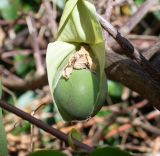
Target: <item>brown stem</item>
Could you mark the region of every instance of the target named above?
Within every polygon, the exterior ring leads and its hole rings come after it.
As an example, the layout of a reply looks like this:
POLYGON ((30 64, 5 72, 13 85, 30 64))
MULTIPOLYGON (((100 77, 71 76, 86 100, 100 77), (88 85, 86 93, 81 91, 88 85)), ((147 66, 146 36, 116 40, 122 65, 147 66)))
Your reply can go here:
POLYGON ((34 56, 36 64, 37 72, 38 75, 43 75, 45 71, 44 68, 42 58, 40 52, 39 42, 38 37, 37 31, 35 27, 35 24, 33 18, 32 19, 29 15, 26 19, 30 35, 32 36, 32 45, 34 52, 34 56))
MULTIPOLYGON (((108 0, 106 6, 106 10, 104 16, 104 18, 108 21, 110 21, 111 16, 113 7, 113 0, 108 0)), ((105 43, 107 49, 108 47, 109 40, 110 38, 109 33, 106 31, 102 32, 104 33, 104 36, 106 40, 106 42, 105 43)))
POLYGON ((106 54, 106 74, 109 79, 114 80, 120 82, 131 89, 139 93, 143 98, 147 98, 153 106, 155 106, 159 111, 160 109, 160 90, 158 82, 153 81, 153 80, 143 69, 143 68, 133 61, 132 61, 126 57, 120 55, 110 51, 109 50, 106 54))
POLYGON ((48 17, 49 26, 52 32, 53 37, 55 40, 57 33, 58 30, 56 20, 57 13, 55 7, 53 10, 49 1, 46 1, 44 0, 44 5, 46 9, 47 19, 48 17))
POLYGON ((113 0, 108 0, 106 6, 106 10, 104 15, 107 21, 109 21, 112 13, 113 5, 113 0))
POLYGON ((151 76, 153 80, 158 82, 160 80, 160 76, 159 71, 154 68, 145 58, 131 43, 131 42, 120 34, 112 25, 101 16, 98 13, 97 16, 103 28, 117 41, 124 51, 123 54, 132 59, 132 60, 136 60, 136 61, 144 70, 145 71, 151 76))
MULTIPOLYGON (((68 136, 64 133, 50 126, 38 119, 23 111, 10 104, 7 103, 1 100, 0 101, 0 107, 10 112, 15 114, 23 119, 40 128, 61 140, 62 140, 67 143, 68 141, 68 136)), ((87 145, 82 143, 75 139, 73 139, 74 146, 75 144, 77 148, 78 147, 84 151, 88 153, 91 153, 93 150, 93 148, 87 145)))

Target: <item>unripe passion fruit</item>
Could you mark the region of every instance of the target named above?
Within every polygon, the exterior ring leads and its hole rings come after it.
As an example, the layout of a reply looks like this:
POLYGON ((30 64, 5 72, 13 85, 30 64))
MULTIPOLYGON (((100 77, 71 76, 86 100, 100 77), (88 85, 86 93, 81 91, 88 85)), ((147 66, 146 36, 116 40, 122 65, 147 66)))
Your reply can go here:
MULTIPOLYGON (((54 94, 55 101, 58 106, 58 108, 64 120, 68 121, 73 120, 83 120, 88 118, 93 115, 92 114, 95 108, 95 105, 97 97, 99 90, 99 82, 97 75, 89 70, 85 69, 80 69, 82 70, 73 70, 72 74, 71 74, 69 79, 66 80, 66 79, 62 77, 59 81, 55 89, 54 94)), ((102 97, 100 102, 104 102, 104 97, 102 100, 102 97)))

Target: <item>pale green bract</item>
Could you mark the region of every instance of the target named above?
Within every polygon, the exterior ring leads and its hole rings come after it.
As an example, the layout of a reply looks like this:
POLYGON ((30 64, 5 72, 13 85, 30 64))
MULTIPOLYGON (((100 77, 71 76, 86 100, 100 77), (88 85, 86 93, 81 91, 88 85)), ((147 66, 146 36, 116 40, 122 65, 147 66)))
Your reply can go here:
MULTIPOLYGON (((68 62, 70 56, 78 50, 79 50, 82 45, 82 44, 86 44, 90 47, 91 51, 89 51, 91 54, 96 60, 97 61, 98 75, 100 83, 99 84, 99 91, 95 104, 95 108, 98 107, 98 102, 100 98, 101 100, 101 94, 104 89, 105 75, 104 77, 105 55, 105 51, 104 40, 102 34, 102 29, 97 19, 96 14, 95 6, 88 1, 86 0, 68 0, 66 3, 60 23, 59 28, 57 40, 53 43, 49 43, 47 50, 47 54, 46 59, 47 68, 49 84, 50 89, 54 103, 56 103, 54 99, 54 91, 58 82, 62 75, 62 73, 64 69, 68 62)), ((58 109, 60 108, 57 105, 58 109)))

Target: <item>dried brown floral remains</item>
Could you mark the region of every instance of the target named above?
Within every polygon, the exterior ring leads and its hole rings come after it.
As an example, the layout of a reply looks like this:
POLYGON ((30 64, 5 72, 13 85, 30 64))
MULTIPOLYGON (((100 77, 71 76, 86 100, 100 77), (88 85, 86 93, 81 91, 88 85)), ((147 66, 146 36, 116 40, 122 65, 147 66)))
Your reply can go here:
POLYGON ((69 79, 70 76, 73 70, 75 69, 79 70, 77 69, 87 69, 93 71, 97 70, 96 69, 96 65, 93 61, 89 53, 84 46, 81 46, 80 50, 75 53, 71 56, 70 57, 68 63, 63 72, 63 76, 65 79, 69 79))

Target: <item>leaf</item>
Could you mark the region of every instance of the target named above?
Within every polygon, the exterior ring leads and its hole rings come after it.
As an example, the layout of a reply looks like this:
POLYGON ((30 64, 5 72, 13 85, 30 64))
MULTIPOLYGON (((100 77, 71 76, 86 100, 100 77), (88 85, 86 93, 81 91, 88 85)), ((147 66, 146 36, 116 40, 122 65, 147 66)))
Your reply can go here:
POLYGON ((123 14, 129 16, 131 16, 132 15, 132 11, 129 5, 125 4, 127 5, 123 5, 121 8, 123 14))
POLYGON ((32 58, 28 56, 20 55, 16 55, 14 58, 14 67, 17 74, 22 77, 25 77, 26 74, 33 69, 34 69, 35 65, 33 58, 32 58))
POLYGON ((24 93, 18 98, 16 106, 19 108, 24 110, 25 109, 28 107, 32 109, 34 109, 34 106, 28 106, 28 104, 30 104, 36 97, 35 92, 34 92, 30 90, 31 91, 28 91, 24 93))
MULTIPOLYGON (((96 44, 91 45, 91 47, 93 54, 97 60, 97 62, 98 66, 96 66, 100 69, 97 70, 97 74, 99 75, 99 95, 98 93, 95 105, 95 110, 100 109, 103 104, 103 102, 100 106, 99 104, 99 100, 100 102, 102 98, 103 99, 106 95, 107 91, 106 87, 107 89, 106 79, 104 71, 105 61, 105 47, 103 41, 102 43, 96 44)), ((93 114, 97 113, 97 111, 93 113, 93 114)))
POLYGON ((98 117, 105 117, 111 114, 112 112, 108 110, 102 110, 104 109, 100 110, 97 114, 98 117))
POLYGON ((64 23, 71 13, 75 6, 78 0, 68 0, 65 5, 65 6, 62 17, 61 16, 61 20, 59 26, 59 31, 61 29, 64 24, 64 23))
POLYGON ((21 4, 20 5, 20 0, 1 0, 0 3, 0 13, 2 17, 6 20, 11 20, 11 19, 13 20, 17 18, 18 16, 18 9, 20 8, 21 4))
POLYGON ((30 156, 68 156, 58 151, 54 150, 40 150, 38 151, 37 151, 29 155, 30 156))
POLYGON ((70 146, 74 149, 75 149, 75 146, 73 142, 73 139, 75 139, 79 141, 82 141, 82 138, 81 133, 74 128, 69 132, 68 137, 68 142, 70 146))
POLYGON ((61 10, 64 9, 65 1, 66 0, 52 0, 61 10))
POLYGON ((156 17, 159 22, 160 20, 160 11, 156 11, 154 12, 153 13, 155 17, 156 17))
POLYGON ((135 0, 135 2, 138 6, 139 5, 143 4, 145 0, 135 0))
POLYGON ((132 156, 130 154, 125 151, 123 151, 117 148, 111 147, 104 147, 106 148, 101 148, 96 150, 92 153, 88 156, 132 156))
POLYGON ((13 135, 20 135, 22 133, 29 133, 31 128, 30 125, 30 123, 26 121, 23 121, 20 125, 20 126, 15 127, 12 132, 13 135))
MULTIPOLYGON (((0 156, 7 156, 8 155, 7 146, 6 136, 5 129, 3 123, 3 119, 2 110, 0 107, 0 156)), ((0 98, 1 100, 2 92, 2 84, 0 79, 0 98)))
POLYGON ((108 92, 110 96, 117 97, 121 97, 122 92, 122 88, 121 84, 110 80, 108 80, 108 92))
POLYGON ((66 4, 60 24, 58 36, 58 40, 60 40, 66 42, 74 42, 79 43, 94 44, 103 43, 102 30, 100 25, 98 21, 97 20, 95 7, 89 2, 85 0, 86 1, 79 0, 76 5, 76 3, 77 0, 75 0, 73 4, 72 0, 69 0, 66 4), (72 4, 67 4, 70 3, 72 4))
POLYGON ((58 81, 61 76, 64 64, 67 63, 67 59, 65 58, 70 57, 68 56, 76 51, 76 45, 60 41, 57 41, 53 43, 49 43, 47 50, 47 54, 46 59, 48 75, 50 89, 53 96, 53 91, 55 88, 58 81))

